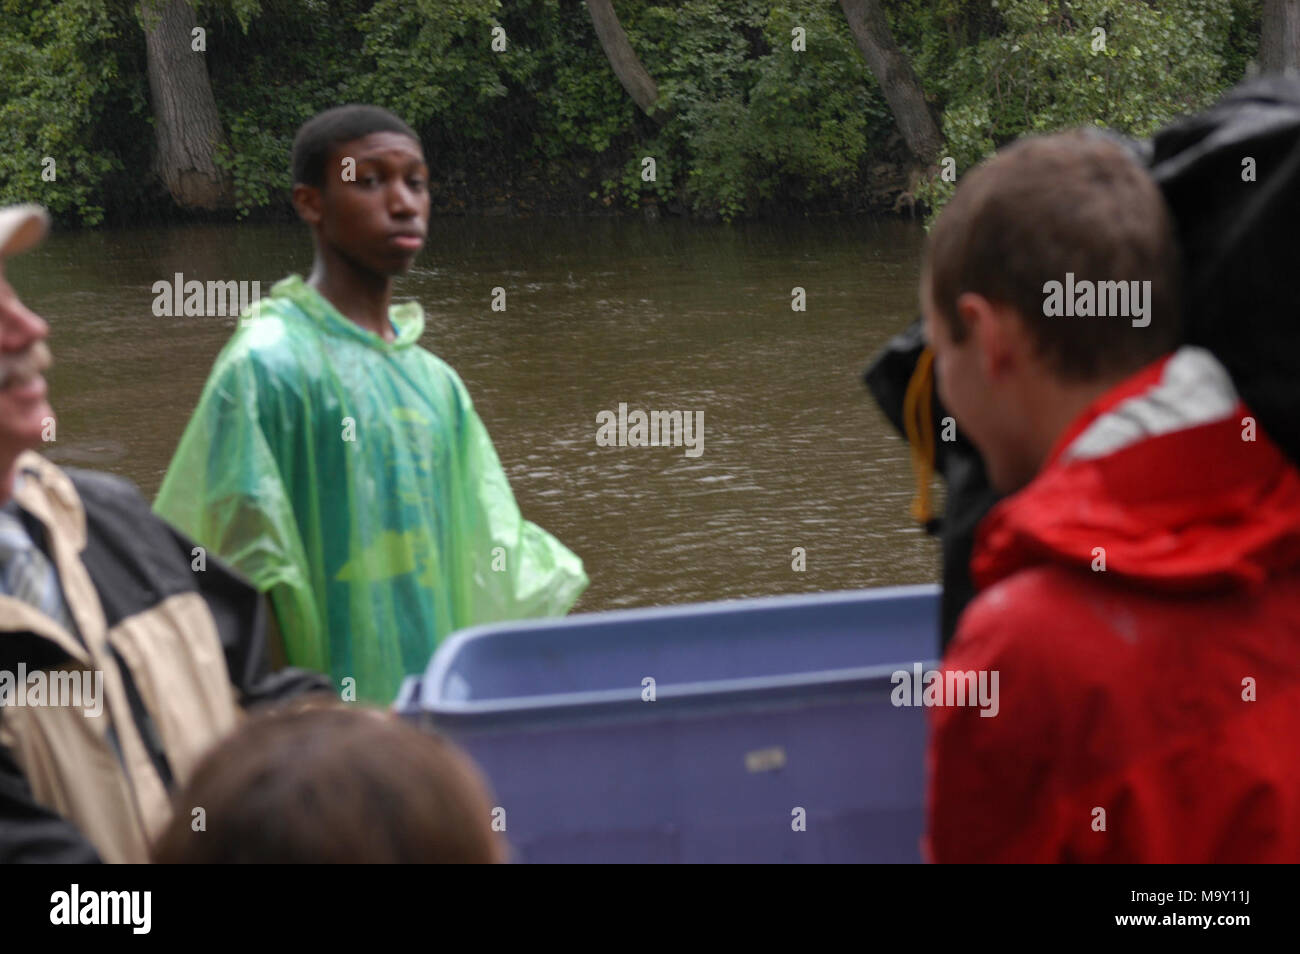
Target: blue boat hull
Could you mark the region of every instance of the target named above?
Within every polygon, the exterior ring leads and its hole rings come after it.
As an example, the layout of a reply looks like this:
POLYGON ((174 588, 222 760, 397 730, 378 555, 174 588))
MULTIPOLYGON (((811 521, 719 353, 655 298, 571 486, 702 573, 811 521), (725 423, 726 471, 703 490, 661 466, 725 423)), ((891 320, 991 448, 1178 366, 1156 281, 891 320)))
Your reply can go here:
POLYGON ((929 669, 937 653, 938 588, 925 586, 613 612, 475 628, 458 633, 439 649, 424 676, 408 680, 396 708, 453 739, 473 756, 490 779, 515 860, 528 862, 919 862, 923 827, 925 711, 891 704, 892 674, 920 662, 929 669))

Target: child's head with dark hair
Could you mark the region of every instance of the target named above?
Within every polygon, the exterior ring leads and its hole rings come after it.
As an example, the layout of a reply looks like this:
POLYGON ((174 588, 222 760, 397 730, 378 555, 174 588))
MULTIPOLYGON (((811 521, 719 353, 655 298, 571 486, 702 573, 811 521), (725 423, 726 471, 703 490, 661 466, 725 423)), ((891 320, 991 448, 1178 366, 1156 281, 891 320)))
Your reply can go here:
POLYGON ((383 108, 369 105, 349 104, 324 111, 303 124, 296 133, 293 144, 291 166, 294 185, 300 183, 319 188, 324 186, 325 170, 333 151, 342 144, 379 132, 392 132, 406 136, 418 143, 420 138, 400 117, 383 108))
POLYGON ((330 282, 351 281, 367 286, 407 271, 424 243, 429 212, 428 171, 420 140, 410 126, 388 110, 368 105, 347 105, 325 111, 305 123, 296 134, 292 150, 293 202, 300 217, 312 228, 317 257, 315 272, 321 279, 328 273, 330 282))
POLYGON ((484 780, 469 759, 451 744, 389 714, 352 706, 337 705, 252 717, 204 758, 174 802, 174 817, 155 845, 154 860, 163 863, 487 863, 505 861, 505 846, 491 828, 492 803, 484 780), (202 808, 203 828, 194 831, 197 810, 202 808))

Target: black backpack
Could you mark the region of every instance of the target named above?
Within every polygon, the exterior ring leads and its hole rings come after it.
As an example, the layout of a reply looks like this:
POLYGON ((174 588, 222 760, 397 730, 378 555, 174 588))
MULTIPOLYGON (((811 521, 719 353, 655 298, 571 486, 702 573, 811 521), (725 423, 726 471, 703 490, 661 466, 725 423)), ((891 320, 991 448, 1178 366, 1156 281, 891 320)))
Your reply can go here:
POLYGON ((1300 215, 1300 80, 1271 76, 1238 87, 1208 111, 1186 118, 1157 133, 1146 148, 1148 164, 1170 207, 1184 258, 1184 317, 1187 342, 1207 347, 1227 367, 1241 396, 1256 415, 1261 426, 1292 460, 1300 464, 1300 274, 1291 272, 1300 266, 1300 229, 1295 218, 1300 215), (1253 163, 1254 181, 1243 180, 1247 162, 1253 163))

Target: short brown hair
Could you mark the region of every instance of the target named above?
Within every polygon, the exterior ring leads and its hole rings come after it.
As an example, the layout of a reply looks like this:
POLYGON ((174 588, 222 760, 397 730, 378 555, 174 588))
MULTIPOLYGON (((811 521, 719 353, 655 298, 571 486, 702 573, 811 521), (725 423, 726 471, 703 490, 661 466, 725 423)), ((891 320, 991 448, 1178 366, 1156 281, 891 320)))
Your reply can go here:
POLYGON ((933 305, 957 343, 967 335, 956 309, 957 297, 968 291, 1014 309, 1024 318, 1041 354, 1059 376, 1077 381, 1136 371, 1180 344, 1179 259, 1170 216, 1158 186, 1123 146, 1096 130, 1081 129, 1045 136, 1025 138, 1009 146, 966 175, 927 238, 925 258, 933 305), (1120 318, 1044 317, 1045 283, 1066 281, 1067 273, 1093 282, 1150 281, 1150 324, 1142 328, 1120 318))
POLYGON ((392 715, 359 707, 342 706, 278 712, 250 719, 202 760, 185 789, 175 798, 173 819, 155 845, 154 860, 160 863, 470 863, 505 860, 505 848, 491 828, 492 803, 486 786, 474 765, 452 745, 392 715), (197 808, 204 809, 204 830, 192 830, 197 808))

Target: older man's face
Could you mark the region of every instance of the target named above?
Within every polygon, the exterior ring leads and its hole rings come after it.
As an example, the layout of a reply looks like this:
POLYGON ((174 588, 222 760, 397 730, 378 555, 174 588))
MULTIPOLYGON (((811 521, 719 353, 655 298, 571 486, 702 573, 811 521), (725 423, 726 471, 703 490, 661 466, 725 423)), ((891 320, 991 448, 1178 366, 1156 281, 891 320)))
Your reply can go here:
POLYGON ((43 373, 52 363, 46 341, 49 327, 41 318, 24 306, 4 275, 3 259, 0 259, 0 462, 7 462, 23 451, 41 445, 47 425, 53 421, 53 411, 47 399, 47 386, 43 373))

